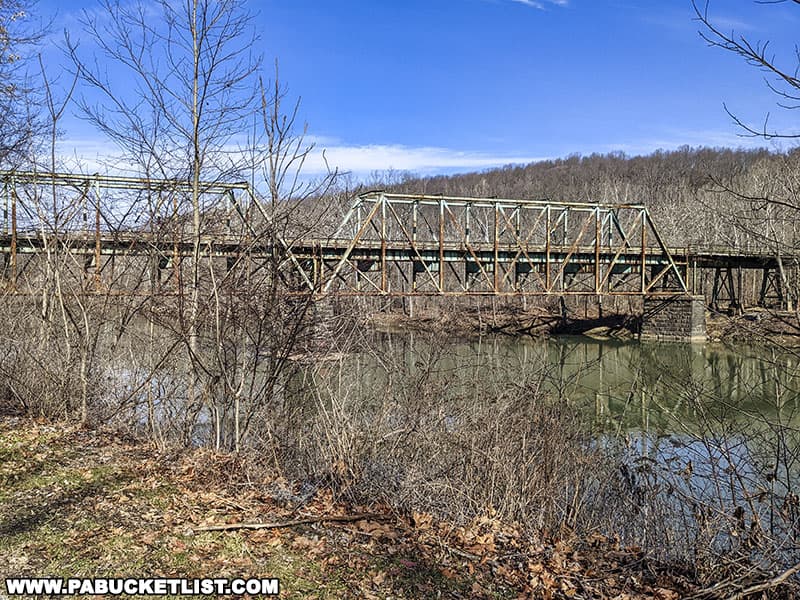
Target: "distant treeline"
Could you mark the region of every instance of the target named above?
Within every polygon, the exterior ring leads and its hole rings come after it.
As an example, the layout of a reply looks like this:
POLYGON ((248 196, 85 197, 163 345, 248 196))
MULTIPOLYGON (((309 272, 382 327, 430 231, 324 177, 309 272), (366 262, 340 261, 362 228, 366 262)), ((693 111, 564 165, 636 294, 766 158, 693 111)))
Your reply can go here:
POLYGON ((375 174, 369 186, 381 186, 396 192, 569 201, 616 203, 643 203, 649 207, 652 217, 670 245, 723 245, 743 248, 766 246, 784 251, 798 247, 796 218, 800 202, 800 148, 784 154, 764 149, 693 148, 686 146, 673 151, 658 151, 646 156, 628 156, 620 152, 583 156, 577 155, 523 165, 511 165, 486 171, 444 176, 419 177, 405 173, 375 174))

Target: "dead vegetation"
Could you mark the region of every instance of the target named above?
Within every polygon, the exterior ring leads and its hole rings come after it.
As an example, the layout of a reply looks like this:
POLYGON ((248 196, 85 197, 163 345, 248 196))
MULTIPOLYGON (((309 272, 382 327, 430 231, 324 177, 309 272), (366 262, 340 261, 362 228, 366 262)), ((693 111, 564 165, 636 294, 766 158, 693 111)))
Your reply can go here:
POLYGON ((1 576, 39 576, 43 573, 66 576, 158 575, 195 577, 280 576, 283 598, 387 597, 412 598, 438 596, 456 598, 678 598, 695 589, 685 575, 672 572, 647 560, 638 549, 621 547, 619 540, 596 534, 583 539, 568 534, 531 536, 489 511, 461 525, 442 521, 425 512, 398 512, 384 504, 356 505, 338 500, 329 488, 319 487, 309 494, 280 479, 247 479, 242 459, 202 450, 163 453, 151 445, 126 441, 110 430, 90 430, 5 416, 0 423, 0 450, 2 454, 0 520, 1 576), (239 523, 274 523, 270 529, 244 529, 239 523), (208 531, 226 523, 230 531, 208 531))
MULTIPOLYGON (((536 354, 519 363, 497 360, 475 362, 473 375, 454 377, 453 347, 431 336, 408 365, 405 353, 369 349, 301 369, 281 382, 279 400, 254 409, 240 451, 215 449, 215 429, 199 430, 191 444, 184 441, 181 411, 167 415, 157 438, 133 418, 147 403, 131 404, 129 390, 112 386, 94 390, 102 402, 88 405, 92 428, 21 417, 5 417, 0 438, 3 459, 0 511, 8 573, 238 575, 283 577, 289 597, 394 596, 601 598, 725 598, 760 585, 776 598, 791 597, 796 584, 792 571, 798 516, 794 499, 797 439, 791 421, 742 422, 702 407, 710 390, 675 388, 674 395, 692 412, 692 428, 647 438, 648 452, 628 435, 593 432, 585 408, 570 399, 573 382, 536 354), (351 372, 355 360, 363 361, 357 378, 351 372), (49 547, 66 548, 51 558, 49 547), (754 467, 773 464, 773 472, 754 467), (371 352, 374 369, 365 364, 371 352)), ((392 344, 411 344, 410 336, 400 336, 392 344)), ((645 393, 649 380, 630 390, 645 393)), ((24 407, 6 402, 7 413, 24 407)), ((178 381, 160 393, 182 389, 178 381)))

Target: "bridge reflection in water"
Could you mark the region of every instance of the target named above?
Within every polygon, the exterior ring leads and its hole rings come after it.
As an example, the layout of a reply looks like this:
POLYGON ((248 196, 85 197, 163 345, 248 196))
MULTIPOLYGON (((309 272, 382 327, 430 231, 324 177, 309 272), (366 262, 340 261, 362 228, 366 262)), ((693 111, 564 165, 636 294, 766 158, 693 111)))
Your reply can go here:
MULTIPOLYGON (((368 351, 352 353, 328 364, 314 365, 316 379, 324 383, 319 387, 343 394, 336 386, 342 385, 359 403, 381 398, 381 390, 387 390, 400 372, 403 380, 415 382, 424 375, 446 398, 465 399, 466 404, 495 396, 496 390, 515 382, 543 391, 551 398, 560 398, 594 416, 599 431, 612 433, 695 434, 715 425, 723 435, 734 421, 753 427, 779 421, 800 428, 800 362, 792 353, 775 356, 765 347, 741 345, 731 349, 721 344, 655 343, 593 339, 585 336, 565 336, 537 339, 522 339, 503 336, 486 336, 473 341, 432 339, 428 334, 405 333, 379 334, 368 351)), ((536 392, 529 395, 532 406, 538 401, 536 392)))

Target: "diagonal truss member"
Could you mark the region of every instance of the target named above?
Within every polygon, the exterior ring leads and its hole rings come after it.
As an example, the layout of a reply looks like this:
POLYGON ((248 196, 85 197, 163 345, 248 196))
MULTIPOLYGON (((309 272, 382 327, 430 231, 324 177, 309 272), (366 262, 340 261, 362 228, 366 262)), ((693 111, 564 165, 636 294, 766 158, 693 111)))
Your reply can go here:
POLYGON ((317 291, 324 294, 393 295, 645 295, 686 293, 685 265, 675 262, 643 204, 609 204, 398 194, 376 191, 360 195, 343 219, 334 236, 324 242, 317 260, 317 291))

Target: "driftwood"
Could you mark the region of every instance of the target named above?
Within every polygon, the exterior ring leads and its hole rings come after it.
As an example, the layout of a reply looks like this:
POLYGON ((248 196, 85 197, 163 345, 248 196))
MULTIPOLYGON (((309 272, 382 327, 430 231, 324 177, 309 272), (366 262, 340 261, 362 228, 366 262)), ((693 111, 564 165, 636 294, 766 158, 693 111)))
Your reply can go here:
POLYGON ((715 598, 727 600, 742 600, 748 597, 771 589, 779 586, 786 582, 792 576, 800 572, 800 562, 784 571, 775 577, 750 586, 746 588, 742 588, 737 592, 730 594, 729 590, 734 587, 741 586, 734 580, 721 581, 710 587, 700 590, 688 597, 692 599, 711 598, 715 598))
POLYGON ((744 589, 736 593, 729 596, 726 600, 740 600, 757 593, 765 591, 783 584, 786 580, 800 571, 800 563, 797 563, 779 575, 771 579, 744 589))
POLYGON ((230 531, 247 529, 252 530, 275 529, 292 527, 302 525, 326 522, 351 522, 366 519, 386 519, 387 515, 375 513, 363 513, 365 514, 345 515, 330 515, 282 522, 266 523, 233 523, 216 525, 200 526, 193 528, 196 531, 230 531))

